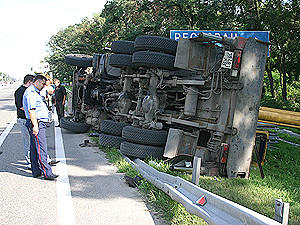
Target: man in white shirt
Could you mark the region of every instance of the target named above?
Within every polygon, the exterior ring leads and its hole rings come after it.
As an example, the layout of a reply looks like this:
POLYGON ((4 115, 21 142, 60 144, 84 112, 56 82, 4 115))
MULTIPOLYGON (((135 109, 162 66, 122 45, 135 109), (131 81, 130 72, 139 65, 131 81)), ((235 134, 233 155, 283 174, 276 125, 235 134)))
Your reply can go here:
POLYGON ((40 94, 43 98, 48 108, 49 112, 49 121, 47 122, 51 123, 52 111, 51 113, 52 109, 52 96, 54 92, 54 88, 53 88, 49 79, 47 79, 46 82, 45 86, 40 92, 40 94))

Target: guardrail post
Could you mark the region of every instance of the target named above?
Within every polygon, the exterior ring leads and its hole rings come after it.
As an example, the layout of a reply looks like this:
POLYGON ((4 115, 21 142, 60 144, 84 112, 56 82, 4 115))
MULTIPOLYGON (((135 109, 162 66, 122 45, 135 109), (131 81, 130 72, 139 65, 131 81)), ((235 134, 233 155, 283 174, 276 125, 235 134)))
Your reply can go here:
POLYGON ((284 225, 288 225, 289 208, 289 203, 286 203, 282 202, 282 199, 276 199, 275 202, 275 217, 274 219, 278 222, 282 223, 284 225))
POLYGON ((200 171, 201 165, 201 158, 199 158, 195 156, 193 162, 193 166, 192 179, 192 183, 198 186, 199 184, 200 171))

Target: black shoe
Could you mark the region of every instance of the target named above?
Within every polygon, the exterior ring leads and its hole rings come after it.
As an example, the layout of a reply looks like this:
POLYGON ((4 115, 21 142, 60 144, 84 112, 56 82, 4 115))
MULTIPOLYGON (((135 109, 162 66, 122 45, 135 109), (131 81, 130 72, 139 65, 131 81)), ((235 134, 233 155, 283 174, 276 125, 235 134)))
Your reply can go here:
POLYGON ((54 127, 60 127, 60 124, 59 124, 54 127))
POLYGON ((48 163, 51 167, 52 166, 60 162, 59 160, 52 160, 48 163))
POLYGON ((52 180, 56 179, 59 175, 51 174, 53 175, 47 176, 49 177, 44 177, 45 180, 52 180))
POLYGON ((34 178, 37 178, 42 176, 42 174, 37 174, 39 175, 33 175, 34 178))

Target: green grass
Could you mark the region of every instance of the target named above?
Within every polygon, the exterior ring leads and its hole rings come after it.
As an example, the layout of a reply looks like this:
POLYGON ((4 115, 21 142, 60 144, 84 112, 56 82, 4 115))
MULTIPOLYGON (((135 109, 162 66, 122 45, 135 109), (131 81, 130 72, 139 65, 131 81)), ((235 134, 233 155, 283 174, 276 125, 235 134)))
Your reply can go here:
MULTIPOLYGON (((266 160, 263 167, 265 179, 261 179, 259 169, 254 166, 251 169, 249 180, 243 179, 229 179, 217 177, 213 177, 201 176, 199 186, 209 191, 219 195, 253 210, 270 218, 274 218, 274 205, 275 199, 281 199, 285 202, 290 203, 289 224, 295 225, 300 223, 300 149, 292 145, 279 141, 279 143, 270 145, 267 151, 266 160)), ((206 224, 202 219, 196 216, 189 214, 182 205, 174 201, 166 194, 154 186, 146 180, 142 180, 138 188, 145 194, 147 201, 151 203, 156 211, 170 224, 206 224)), ((124 173, 129 176, 133 177, 138 174, 135 170, 131 168, 130 164, 126 162, 115 148, 100 148, 105 152, 107 157, 114 165, 118 167, 118 171, 124 173)), ((155 161, 163 165, 158 168, 160 171, 181 177, 187 180, 191 180, 191 175, 183 172, 173 171, 168 170, 169 166, 161 161, 155 161)), ((284 135, 279 134, 280 138, 291 141, 295 143, 299 143, 299 138, 294 138, 284 135)))

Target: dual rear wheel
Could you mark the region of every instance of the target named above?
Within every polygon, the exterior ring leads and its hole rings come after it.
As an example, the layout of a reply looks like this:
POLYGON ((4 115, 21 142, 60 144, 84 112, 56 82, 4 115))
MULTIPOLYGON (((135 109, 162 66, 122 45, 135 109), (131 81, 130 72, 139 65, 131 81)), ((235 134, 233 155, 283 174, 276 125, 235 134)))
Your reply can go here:
POLYGON ((167 137, 167 132, 165 131, 147 130, 131 126, 126 123, 122 123, 109 120, 105 120, 101 123, 100 130, 101 132, 99 136, 99 144, 105 147, 112 147, 119 148, 121 153, 129 157, 134 157, 143 159, 150 158, 162 158, 164 147, 167 137))

